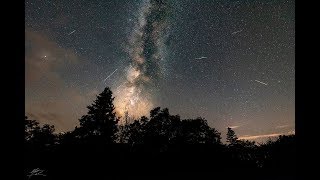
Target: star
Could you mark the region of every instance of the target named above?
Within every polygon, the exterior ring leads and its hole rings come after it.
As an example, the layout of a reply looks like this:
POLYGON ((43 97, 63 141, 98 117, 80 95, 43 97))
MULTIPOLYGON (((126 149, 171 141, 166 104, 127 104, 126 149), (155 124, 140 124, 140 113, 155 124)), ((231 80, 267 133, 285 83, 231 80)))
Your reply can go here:
POLYGON ((26 112, 33 114, 42 122, 55 124, 58 132, 71 130, 85 112, 86 108, 94 99, 94 94, 101 92, 106 86, 110 87, 115 98, 115 104, 118 115, 126 108, 138 116, 149 115, 150 109, 157 106, 166 107, 172 112, 191 118, 200 116, 206 118, 209 124, 223 133, 226 125, 238 125, 243 121, 250 121, 250 125, 237 128, 239 136, 246 134, 254 134, 257 128, 271 134, 275 124, 288 124, 294 127, 295 95, 295 10, 295 1, 281 1, 271 0, 267 2, 245 1, 232 2, 220 0, 216 1, 186 1, 179 3, 170 0, 152 1, 147 0, 131 1, 110 0, 106 2, 94 0, 89 2, 79 1, 75 4, 65 0, 53 2, 25 0, 25 62, 26 66, 25 99, 26 112), (274 107, 283 107, 275 112, 274 107), (278 8, 269 8, 275 4, 278 8), (50 102, 50 97, 57 97, 50 102), (72 103, 76 108, 69 108, 72 103), (58 117, 54 121, 51 117, 58 117))

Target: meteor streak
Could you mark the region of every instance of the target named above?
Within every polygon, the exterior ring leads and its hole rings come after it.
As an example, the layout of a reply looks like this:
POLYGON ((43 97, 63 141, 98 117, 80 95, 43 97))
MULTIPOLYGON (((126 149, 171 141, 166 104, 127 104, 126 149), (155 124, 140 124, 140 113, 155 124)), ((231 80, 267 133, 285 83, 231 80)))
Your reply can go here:
POLYGON ((69 35, 73 34, 76 30, 72 31, 72 32, 67 35, 69 35))
POLYGON ((243 31, 243 28, 242 30, 236 31, 231 34, 233 35, 243 31))
POLYGON ((104 79, 104 82, 110 77, 117 71, 117 69, 114 71, 108 76, 104 79))
POLYGON ((264 85, 266 85, 268 84, 263 82, 256 80, 255 81, 264 85))
POLYGON ((197 59, 206 59, 208 57, 201 56, 203 57, 194 58, 197 59))

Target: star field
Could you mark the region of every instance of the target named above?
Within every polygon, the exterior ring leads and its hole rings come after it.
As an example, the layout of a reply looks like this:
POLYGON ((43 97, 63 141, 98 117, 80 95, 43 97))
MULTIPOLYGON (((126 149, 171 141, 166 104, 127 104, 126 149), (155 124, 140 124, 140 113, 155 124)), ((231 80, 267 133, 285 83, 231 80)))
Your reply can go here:
POLYGON ((278 134, 294 133, 295 119, 295 2, 287 0, 272 1, 196 0, 155 1, 151 0, 121 1, 112 0, 108 1, 27 1, 25 3, 25 43, 26 81, 25 85, 26 101, 25 106, 27 115, 40 121, 55 125, 58 131, 72 130, 78 123, 78 119, 86 112, 86 108, 106 86, 110 86, 117 99, 121 100, 123 107, 130 101, 132 109, 140 107, 139 114, 157 106, 168 107, 171 114, 179 114, 183 118, 205 117, 210 125, 218 129, 224 138, 227 126, 233 127, 238 137, 260 141, 278 134), (131 89, 123 88, 136 86, 134 95, 128 95, 131 89), (168 2, 167 6, 162 4, 168 2))

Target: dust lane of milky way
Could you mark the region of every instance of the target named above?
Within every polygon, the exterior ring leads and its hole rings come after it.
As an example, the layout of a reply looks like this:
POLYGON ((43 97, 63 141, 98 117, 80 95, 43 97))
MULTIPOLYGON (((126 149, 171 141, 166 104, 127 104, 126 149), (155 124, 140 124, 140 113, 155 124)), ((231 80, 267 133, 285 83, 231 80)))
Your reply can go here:
POLYGON ((119 86, 116 94, 115 105, 118 115, 123 117, 126 111, 131 118, 137 118, 143 115, 147 115, 153 106, 153 89, 157 88, 158 79, 163 76, 162 72, 165 55, 164 51, 166 38, 168 35, 168 28, 170 24, 169 18, 170 14, 170 5, 169 1, 146 0, 142 2, 138 18, 131 36, 129 40, 128 52, 131 59, 130 66, 126 69, 127 73, 125 82, 119 86))

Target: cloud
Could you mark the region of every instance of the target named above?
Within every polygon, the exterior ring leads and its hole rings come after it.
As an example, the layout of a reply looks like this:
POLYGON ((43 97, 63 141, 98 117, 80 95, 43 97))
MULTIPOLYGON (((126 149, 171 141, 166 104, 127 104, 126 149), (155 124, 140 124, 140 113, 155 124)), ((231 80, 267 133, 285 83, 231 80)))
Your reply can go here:
POLYGON ((285 128, 291 126, 289 125, 282 125, 274 127, 277 129, 280 129, 285 128))
POLYGON ((290 130, 292 131, 288 131, 287 134, 295 134, 295 130, 290 130))
POLYGON ((274 137, 282 135, 283 134, 278 133, 274 133, 274 134, 257 135, 252 136, 248 135, 245 135, 241 137, 238 138, 244 140, 249 140, 263 138, 274 137))
POLYGON ((37 112, 33 113, 26 113, 26 115, 27 115, 29 119, 39 120, 40 119, 45 122, 41 122, 43 123, 47 123, 50 124, 55 123, 55 124, 57 123, 65 125, 64 124, 63 119, 61 115, 59 114, 54 113, 50 112, 43 112, 45 113, 41 112, 39 113, 37 112))
POLYGON ((26 29, 25 34, 25 45, 26 55, 25 53, 26 72, 25 76, 26 80, 26 84, 30 84, 38 81, 44 78, 46 78, 58 84, 60 78, 58 73, 55 71, 64 67, 69 64, 77 64, 79 61, 77 56, 73 50, 69 49, 65 49, 61 47, 55 42, 51 40, 44 34, 40 32, 35 32, 30 29, 26 29))
MULTIPOLYGON (((26 115, 33 119, 37 120, 41 123, 45 123, 55 125, 57 131, 66 130, 70 130, 74 128, 78 123, 77 117, 78 118, 83 114, 87 112, 85 108, 89 101, 84 97, 80 96, 78 92, 70 90, 66 90, 63 95, 53 94, 51 95, 56 96, 52 99, 48 97, 44 96, 38 96, 28 97, 25 105, 26 115)), ((35 90, 38 91, 40 90, 35 90)))
POLYGON ((228 126, 229 128, 234 129, 241 127, 239 126, 228 126))
POLYGON ((295 130, 290 130, 292 131, 289 131, 285 133, 274 133, 270 134, 258 135, 246 135, 239 137, 239 139, 246 140, 258 139, 263 138, 278 137, 276 136, 284 135, 295 134, 295 130))
POLYGON ((55 125, 57 131, 65 130, 69 130, 75 127, 78 123, 78 119, 86 110, 86 106, 90 101, 91 95, 82 95, 79 88, 69 86, 65 73, 69 71, 68 67, 78 66, 81 62, 76 54, 73 50, 61 47, 58 43, 51 39, 44 33, 35 31, 27 28, 25 32, 25 92, 26 96, 25 103, 25 111, 28 116, 37 120, 41 123, 46 123, 55 125))

